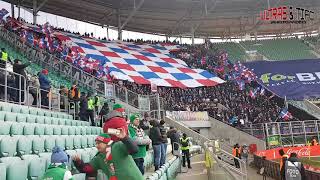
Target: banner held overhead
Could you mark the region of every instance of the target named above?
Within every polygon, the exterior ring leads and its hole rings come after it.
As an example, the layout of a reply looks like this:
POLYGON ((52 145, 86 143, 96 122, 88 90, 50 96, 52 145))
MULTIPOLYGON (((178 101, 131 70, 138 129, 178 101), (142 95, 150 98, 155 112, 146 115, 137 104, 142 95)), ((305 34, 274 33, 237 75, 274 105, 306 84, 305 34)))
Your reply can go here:
POLYGON ((280 97, 284 98, 285 96, 289 100, 300 100, 320 97, 320 59, 304 59, 300 60, 280 61, 259 61, 249 62, 244 64, 247 68, 252 69, 256 75, 259 83, 280 97))

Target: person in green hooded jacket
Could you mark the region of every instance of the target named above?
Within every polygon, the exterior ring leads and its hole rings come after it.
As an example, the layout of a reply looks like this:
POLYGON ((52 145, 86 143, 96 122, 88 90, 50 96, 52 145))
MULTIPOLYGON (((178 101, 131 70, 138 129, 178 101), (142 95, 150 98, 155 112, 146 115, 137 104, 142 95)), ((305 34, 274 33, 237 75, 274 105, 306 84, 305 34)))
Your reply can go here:
POLYGON ((139 124, 140 124, 138 115, 135 114, 130 116, 129 133, 130 136, 133 140, 138 146, 138 152, 134 154, 132 154, 132 156, 137 166, 141 172, 143 175, 144 173, 144 158, 146 155, 146 146, 150 144, 151 142, 150 138, 146 135, 145 134, 143 129, 139 128, 139 124))
POLYGON ((59 147, 57 146, 53 148, 51 158, 51 163, 46 171, 46 172, 41 178, 41 180, 74 180, 74 179, 71 173, 68 169, 66 164, 68 163, 69 159, 68 155, 59 147))

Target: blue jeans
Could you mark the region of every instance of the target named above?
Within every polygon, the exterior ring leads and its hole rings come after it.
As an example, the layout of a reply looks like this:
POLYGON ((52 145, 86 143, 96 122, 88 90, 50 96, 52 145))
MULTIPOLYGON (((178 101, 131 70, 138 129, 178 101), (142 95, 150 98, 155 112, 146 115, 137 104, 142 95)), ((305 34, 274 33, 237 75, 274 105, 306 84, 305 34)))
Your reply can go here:
POLYGON ((144 174, 144 159, 142 158, 138 158, 133 160, 135 161, 135 162, 137 166, 142 174, 143 176, 144 174))
POLYGON ((161 144, 159 145, 153 145, 154 157, 154 164, 155 170, 158 170, 160 168, 161 152, 161 144))
POLYGON ((166 160, 167 145, 167 143, 162 143, 161 146, 161 156, 160 163, 160 167, 165 164, 166 160))

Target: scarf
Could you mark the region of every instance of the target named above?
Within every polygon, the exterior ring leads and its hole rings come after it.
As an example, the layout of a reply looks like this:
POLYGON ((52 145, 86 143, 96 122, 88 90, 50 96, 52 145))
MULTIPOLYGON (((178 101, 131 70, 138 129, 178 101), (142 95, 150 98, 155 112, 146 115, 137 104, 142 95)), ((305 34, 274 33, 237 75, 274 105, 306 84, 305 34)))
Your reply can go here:
POLYGON ((144 133, 143 129, 139 128, 136 126, 132 124, 129 125, 133 128, 134 128, 135 132, 136 132, 136 136, 139 137, 144 137, 144 133))
POLYGON ((109 180, 118 180, 118 178, 116 176, 115 167, 113 161, 112 163, 113 158, 112 157, 112 153, 111 148, 112 150, 112 143, 111 146, 106 149, 106 157, 105 162, 110 162, 106 164, 110 167, 108 167, 111 174, 111 177, 110 175, 109 180))

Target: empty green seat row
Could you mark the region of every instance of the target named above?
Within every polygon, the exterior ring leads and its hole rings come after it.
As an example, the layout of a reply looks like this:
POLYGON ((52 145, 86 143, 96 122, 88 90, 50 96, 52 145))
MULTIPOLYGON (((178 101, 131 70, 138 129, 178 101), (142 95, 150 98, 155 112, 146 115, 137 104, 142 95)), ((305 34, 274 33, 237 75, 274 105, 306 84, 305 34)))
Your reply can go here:
POLYGON ((72 120, 73 119, 72 115, 67 114, 62 112, 56 112, 42 109, 38 108, 30 107, 22 105, 18 105, 10 103, 2 102, 0 102, 0 110, 2 111, 18 113, 26 114, 30 114, 34 115, 50 117, 57 118, 61 118, 68 119, 72 120))
POLYGON ((98 127, 88 126, 79 126, 57 125, 44 124, 30 123, 13 122, 9 121, 0 121, 0 135, 97 135, 101 133, 102 133, 102 128, 98 127))
POLYGON ((10 136, 0 135, 0 157, 6 157, 21 156, 31 154, 38 154, 46 152, 50 152, 54 146, 58 146, 66 150, 72 150, 77 149, 90 148, 95 147, 95 141, 96 135, 69 135, 71 136, 63 135, 59 136, 55 135, 47 135, 37 136, 33 135, 27 136, 20 135, 14 136, 10 136))
MULTIPOLYGON (((6 157, 0 158, 0 180, 5 180, 34 179, 38 179, 43 176, 48 167, 51 162, 51 153, 42 153, 38 155, 34 154, 28 155, 24 155, 20 157, 6 157)), ((80 149, 74 153, 77 154, 82 158, 86 159, 90 159, 95 155, 91 156, 97 152, 96 148, 88 148, 84 149, 80 149)), ((86 180, 86 175, 82 173, 78 174, 74 174, 74 178, 78 180, 86 180)), ((70 164, 69 169, 72 170, 70 164)))
POLYGON ((90 124, 89 122, 85 121, 76 120, 72 120, 68 119, 51 117, 34 115, 30 114, 21 114, 12 112, 0 111, 0 121, 6 121, 21 122, 34 123, 45 124, 62 125, 81 126, 89 126, 90 124))

